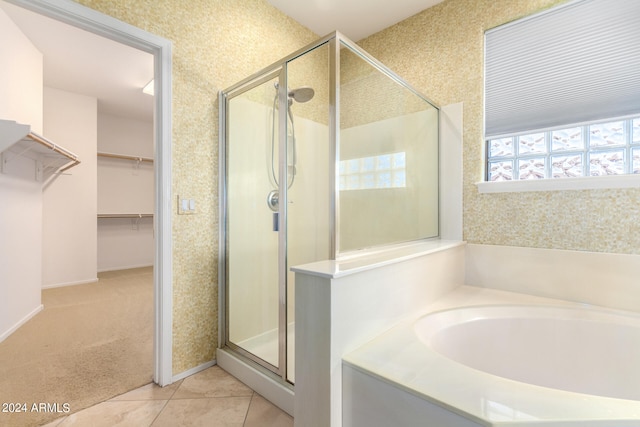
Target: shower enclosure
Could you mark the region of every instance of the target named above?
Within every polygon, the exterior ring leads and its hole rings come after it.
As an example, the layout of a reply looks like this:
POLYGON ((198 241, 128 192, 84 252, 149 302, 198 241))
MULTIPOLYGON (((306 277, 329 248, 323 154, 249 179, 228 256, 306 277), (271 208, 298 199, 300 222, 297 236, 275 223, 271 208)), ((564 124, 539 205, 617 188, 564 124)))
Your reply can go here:
POLYGON ((259 366, 284 385, 295 383, 295 362, 294 276, 289 267, 323 260, 347 257, 417 240, 439 237, 438 107, 337 31, 296 52, 220 93, 220 280, 221 286, 220 347, 239 355, 248 365, 259 366))

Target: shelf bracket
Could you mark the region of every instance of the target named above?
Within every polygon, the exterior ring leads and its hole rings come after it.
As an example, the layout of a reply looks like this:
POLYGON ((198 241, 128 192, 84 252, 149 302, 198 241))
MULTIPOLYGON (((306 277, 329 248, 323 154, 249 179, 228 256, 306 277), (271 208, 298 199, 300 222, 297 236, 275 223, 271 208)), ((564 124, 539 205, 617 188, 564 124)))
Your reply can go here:
POLYGON ((44 171, 44 166, 42 160, 36 160, 35 165, 36 166, 35 171, 35 177, 36 181, 41 182, 43 181, 44 171))
POLYGON ((0 172, 3 173, 3 174, 9 172, 6 170, 7 166, 8 160, 6 157, 6 153, 4 152, 0 152, 0 172))

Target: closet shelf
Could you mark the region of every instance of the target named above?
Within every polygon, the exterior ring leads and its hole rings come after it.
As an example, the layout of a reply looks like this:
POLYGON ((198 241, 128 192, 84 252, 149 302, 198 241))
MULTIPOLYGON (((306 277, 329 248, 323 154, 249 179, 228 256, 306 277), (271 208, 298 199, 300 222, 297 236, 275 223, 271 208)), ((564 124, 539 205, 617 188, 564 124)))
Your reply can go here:
POLYGON ((100 157, 105 157, 112 158, 129 160, 133 160, 139 162, 148 162, 153 163, 154 159, 145 157, 125 155, 113 153, 99 152, 97 152, 97 156, 100 157))
POLYGON ((155 215, 153 214, 97 214, 98 219, 99 218, 145 218, 152 217, 155 215))
POLYGON ((7 120, 0 120, 0 170, 4 172, 7 165, 12 159, 19 156, 29 158, 36 162, 36 180, 40 181, 48 179, 52 175, 56 173, 61 173, 79 164, 80 160, 75 154, 56 144, 42 136, 30 131, 30 126, 7 120))

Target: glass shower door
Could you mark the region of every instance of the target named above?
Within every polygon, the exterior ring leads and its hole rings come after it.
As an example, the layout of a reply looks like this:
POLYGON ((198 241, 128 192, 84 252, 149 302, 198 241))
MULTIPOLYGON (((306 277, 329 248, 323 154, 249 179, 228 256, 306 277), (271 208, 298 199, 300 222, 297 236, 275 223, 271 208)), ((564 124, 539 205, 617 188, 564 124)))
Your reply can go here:
POLYGON ((222 252, 225 301, 223 340, 225 346, 245 356, 280 376, 284 382, 295 383, 295 276, 290 267, 330 258, 330 185, 331 153, 329 141, 328 45, 322 45, 258 77, 253 77, 221 94, 221 113, 225 135, 223 146, 223 209, 224 231, 222 252))
POLYGON ((278 186, 278 117, 273 115, 274 107, 278 102, 276 84, 279 80, 278 72, 227 100, 227 133, 226 160, 227 180, 226 193, 227 215, 226 234, 227 272, 226 285, 226 329, 227 344, 231 347, 274 372, 279 372, 280 366, 279 327, 280 321, 280 284, 278 214, 267 204, 268 197, 273 197, 278 186))

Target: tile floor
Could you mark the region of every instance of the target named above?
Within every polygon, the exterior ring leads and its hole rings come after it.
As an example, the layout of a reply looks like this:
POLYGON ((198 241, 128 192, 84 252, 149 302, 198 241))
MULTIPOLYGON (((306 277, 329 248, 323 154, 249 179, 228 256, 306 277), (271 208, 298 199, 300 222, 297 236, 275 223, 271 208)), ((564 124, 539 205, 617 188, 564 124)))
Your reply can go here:
POLYGON ((293 418, 275 406, 219 367, 215 366, 163 388, 150 384, 73 414, 56 420, 44 427, 90 426, 95 427, 124 427, 201 426, 214 427, 219 426, 258 427, 293 427, 293 418))

